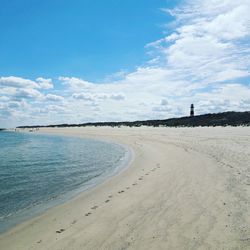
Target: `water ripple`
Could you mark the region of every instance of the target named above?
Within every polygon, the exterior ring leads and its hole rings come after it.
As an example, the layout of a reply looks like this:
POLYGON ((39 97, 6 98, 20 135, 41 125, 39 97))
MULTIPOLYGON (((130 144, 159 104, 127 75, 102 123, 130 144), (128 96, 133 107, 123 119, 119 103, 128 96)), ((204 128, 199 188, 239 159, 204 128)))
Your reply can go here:
POLYGON ((28 217, 36 211, 40 211, 49 206, 48 201, 61 199, 70 193, 72 195, 75 191, 92 184, 95 179, 113 171, 122 160, 125 154, 125 149, 118 145, 94 140, 43 135, 21 133, 1 132, 0 135, 0 202, 0 232, 14 225, 25 217, 28 217))

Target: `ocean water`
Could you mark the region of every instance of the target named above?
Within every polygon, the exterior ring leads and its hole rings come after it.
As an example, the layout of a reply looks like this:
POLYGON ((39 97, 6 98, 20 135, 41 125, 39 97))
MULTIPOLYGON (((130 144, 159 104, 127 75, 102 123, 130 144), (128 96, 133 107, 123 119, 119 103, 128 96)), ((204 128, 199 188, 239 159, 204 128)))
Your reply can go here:
POLYGON ((129 155, 128 150, 119 145, 101 141, 78 138, 37 134, 33 133, 0 132, 0 232, 3 232, 21 222, 41 212, 54 205, 59 204, 72 197, 78 193, 91 187, 99 183, 119 171, 128 159, 129 155))

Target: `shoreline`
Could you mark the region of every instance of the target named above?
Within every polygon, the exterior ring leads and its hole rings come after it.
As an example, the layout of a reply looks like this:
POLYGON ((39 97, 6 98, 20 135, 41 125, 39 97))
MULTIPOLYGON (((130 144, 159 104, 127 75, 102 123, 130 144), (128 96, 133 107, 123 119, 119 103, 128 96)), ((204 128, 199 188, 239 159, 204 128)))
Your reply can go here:
MULTIPOLYGON (((48 199, 45 204, 40 204, 40 206, 36 206, 23 209, 19 214, 15 214, 11 217, 10 221, 4 224, 4 229, 0 228, 0 236, 4 235, 17 227, 22 227, 22 224, 27 224, 33 219, 39 217, 47 211, 70 201, 82 193, 87 192, 101 184, 107 182, 111 178, 122 173, 125 169, 129 167, 134 157, 133 149, 125 145, 109 140, 105 139, 96 139, 89 137, 85 137, 73 136, 60 134, 54 134, 43 132, 40 133, 32 133, 32 136, 44 136, 42 135, 65 137, 90 140, 99 142, 98 141, 102 142, 123 148, 124 154, 118 162, 113 167, 112 171, 105 173, 88 181, 77 188, 78 189, 71 190, 54 198, 48 199)), ((29 134, 29 131, 25 131, 9 131, 15 133, 22 133, 29 134)))
POLYGON ((228 128, 80 128, 43 129, 39 132, 58 134, 62 133, 81 137, 85 137, 109 139, 132 147, 135 153, 135 157, 130 167, 89 191, 81 193, 71 200, 61 205, 50 209, 43 214, 28 221, 8 232, 0 236, 0 249, 7 249, 152 249, 248 249, 250 242, 249 237, 250 233, 249 191, 250 180, 249 169, 245 164, 249 159, 248 153, 250 145, 249 128, 228 128))

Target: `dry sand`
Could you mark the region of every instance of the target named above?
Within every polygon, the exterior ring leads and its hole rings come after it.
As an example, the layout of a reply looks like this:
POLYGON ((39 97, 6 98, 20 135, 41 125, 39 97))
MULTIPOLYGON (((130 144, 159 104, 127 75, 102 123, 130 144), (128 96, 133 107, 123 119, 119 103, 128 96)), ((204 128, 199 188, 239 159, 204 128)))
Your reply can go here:
POLYGON ((106 139, 125 144, 131 147, 134 151, 135 156, 131 166, 121 173, 93 189, 83 193, 65 204, 52 208, 42 215, 20 225, 0 237, 0 250, 57 249, 64 250, 79 249, 137 249, 180 249, 250 249, 250 128, 226 128, 78 128, 56 129, 43 129, 42 132, 106 139))

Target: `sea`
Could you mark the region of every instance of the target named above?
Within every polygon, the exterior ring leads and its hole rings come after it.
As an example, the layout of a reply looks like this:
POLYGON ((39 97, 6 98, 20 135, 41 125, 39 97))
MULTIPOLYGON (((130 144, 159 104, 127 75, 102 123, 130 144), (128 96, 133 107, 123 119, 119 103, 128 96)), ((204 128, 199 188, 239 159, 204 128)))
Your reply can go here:
POLYGON ((0 131, 0 234, 20 223, 43 212, 53 206, 63 203, 83 191, 91 188, 122 170, 130 162, 131 154, 128 149, 118 144, 112 143, 105 141, 53 135, 47 135, 35 133, 27 133, 0 131))

